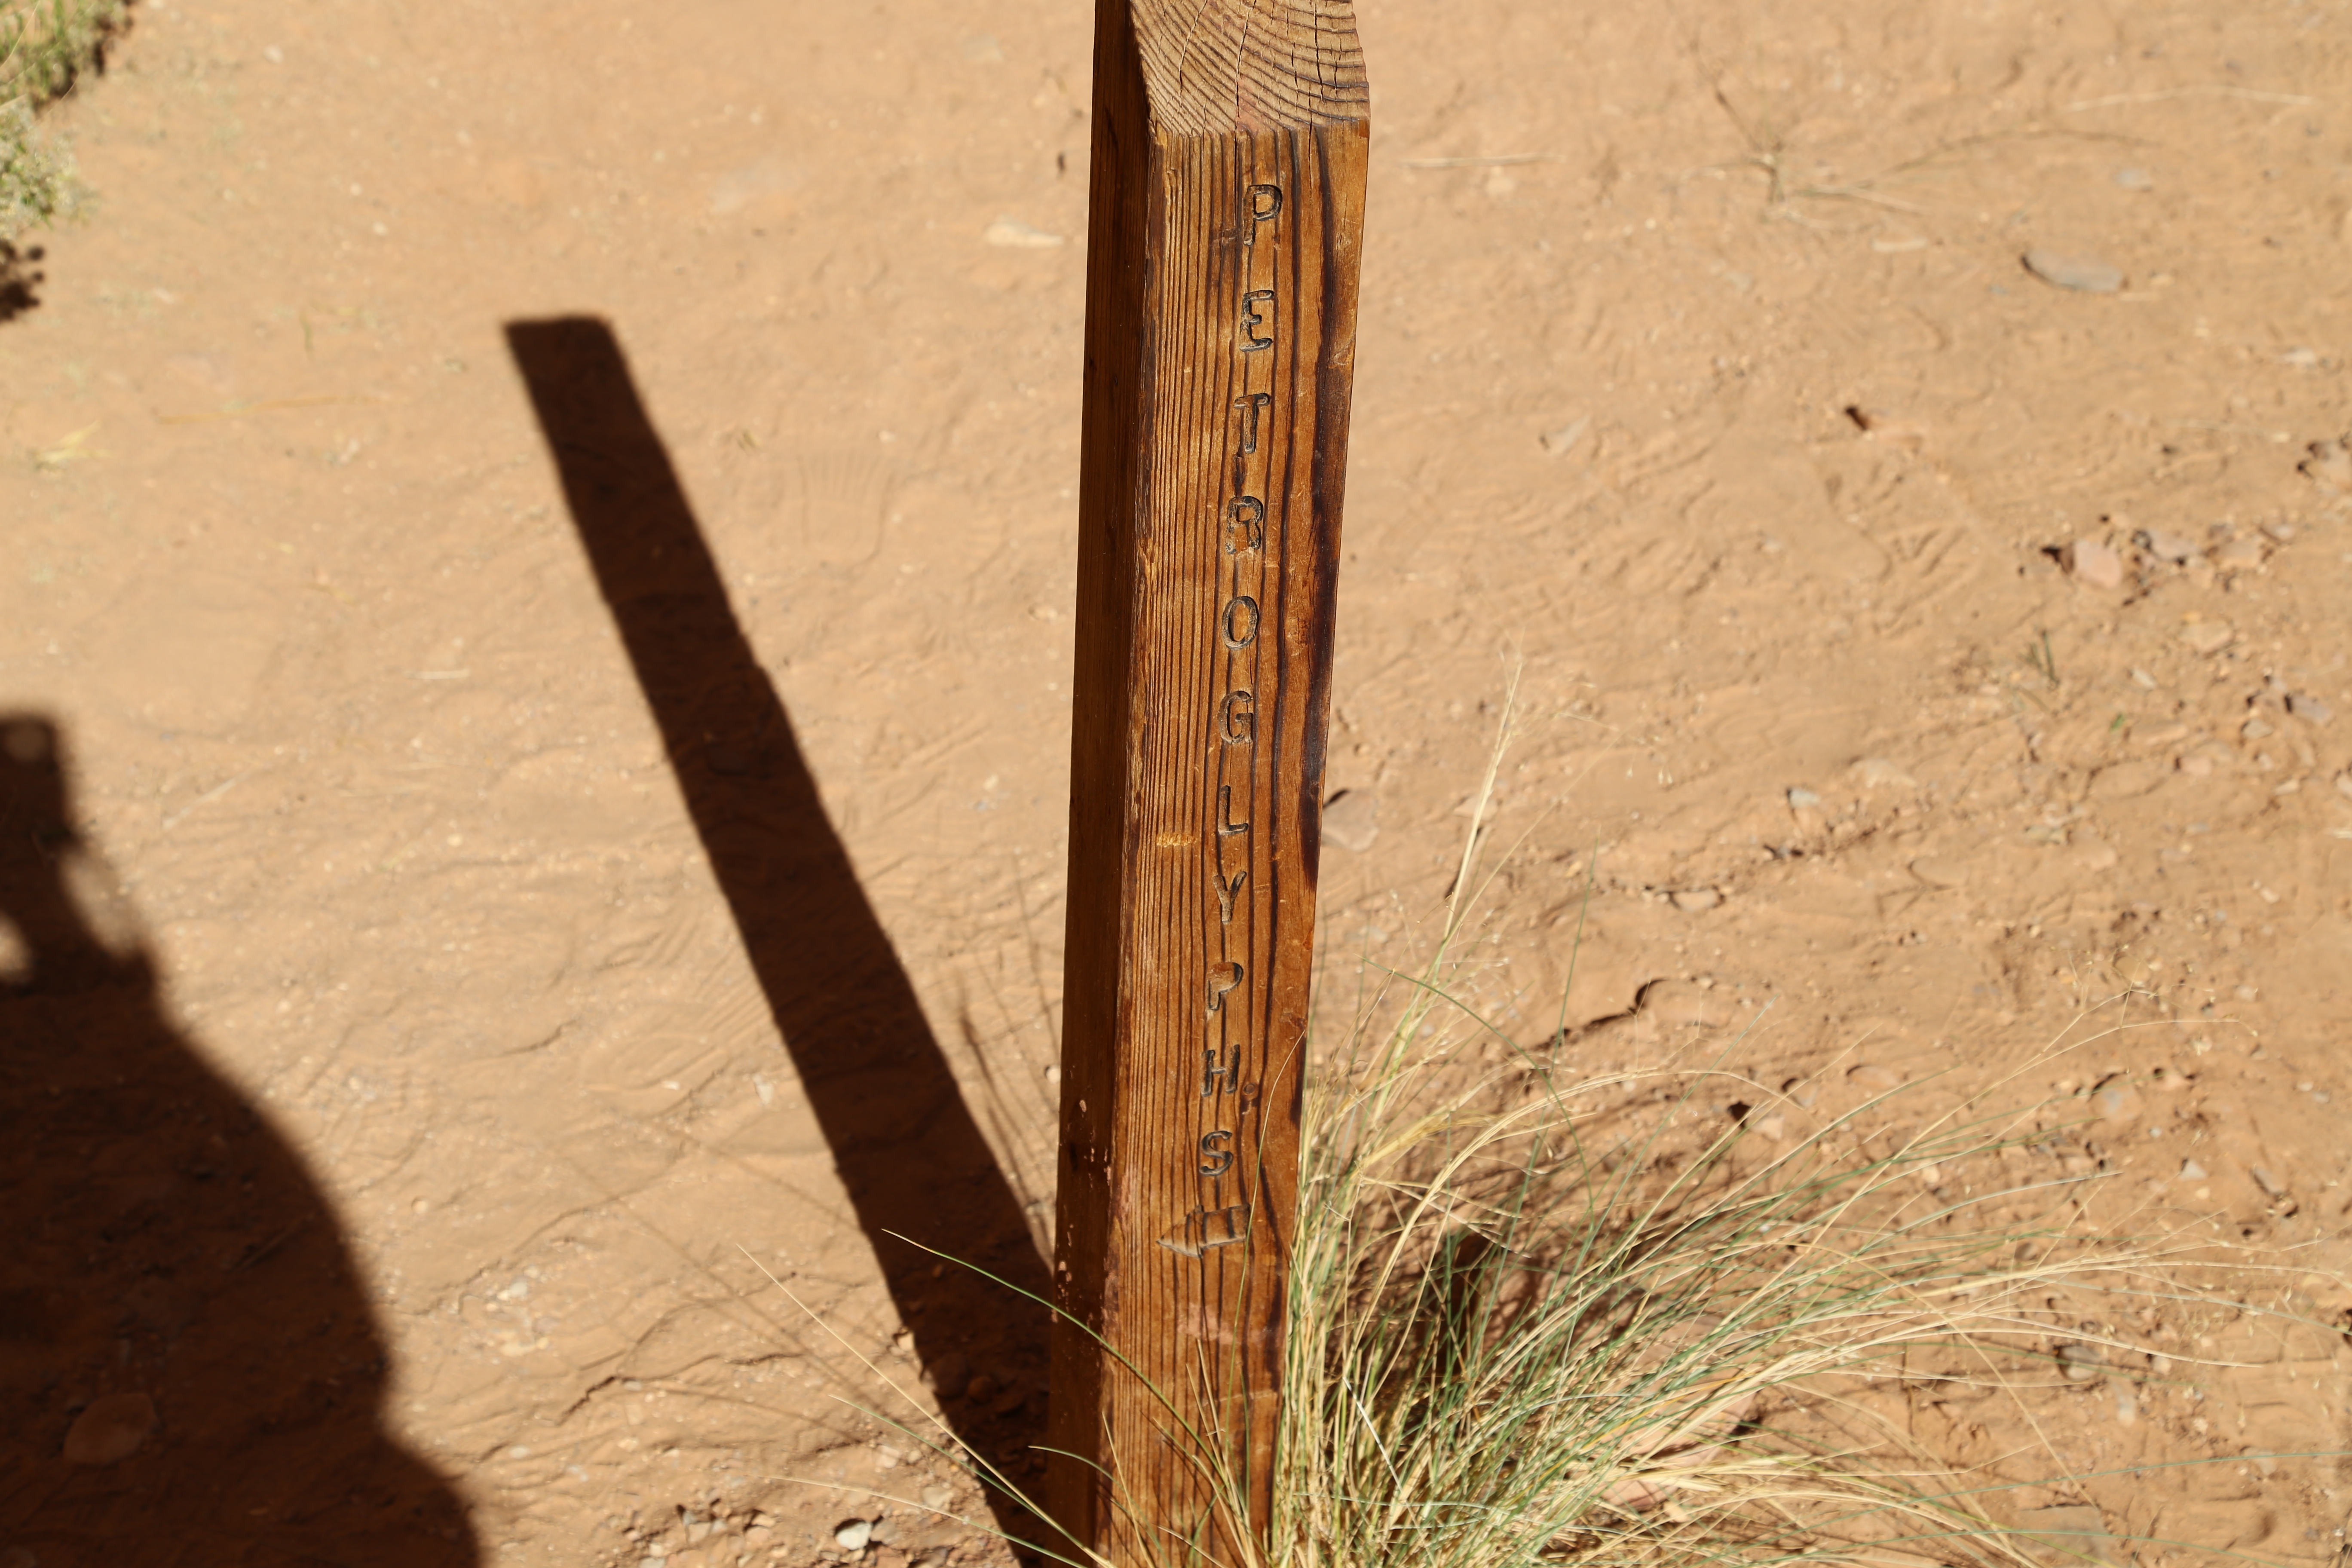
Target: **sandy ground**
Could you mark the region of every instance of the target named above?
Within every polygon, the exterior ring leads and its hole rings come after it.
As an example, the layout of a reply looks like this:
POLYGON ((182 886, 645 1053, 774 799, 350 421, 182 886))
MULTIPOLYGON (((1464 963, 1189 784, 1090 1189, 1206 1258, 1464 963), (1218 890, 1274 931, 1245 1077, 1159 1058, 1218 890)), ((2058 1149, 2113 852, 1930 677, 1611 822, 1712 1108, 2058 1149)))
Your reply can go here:
MULTIPOLYGON (((1025 1279, 1049 1213, 1085 206, 1087 8, 912 0, 859 6, 144 0, 107 77, 59 114, 102 205, 32 263, 0 338, 0 679, 8 1246, 0 1260, 0 1364, 16 1442, 0 1466, 0 1558, 23 1563, 813 1563, 843 1518, 882 1519, 879 1568, 996 1551, 913 1505, 978 1510, 969 1484, 845 1402, 883 1400, 855 1352, 995 1453, 1017 1456, 1043 1409, 1040 1323, 872 1232, 878 1217, 1025 1279)), ((1484 1002, 1524 1041, 1550 1031, 1587 884, 1569 1059, 1593 1071, 1723 1045, 1759 1085, 1816 1080, 1814 1116, 1908 1077, 1922 1117, 1975 1092, 2051 1105, 2034 1160, 2120 1225, 2264 1248, 2259 1302, 2341 1320, 2352 984, 2352 458, 2322 445, 2352 430, 2352 8, 2341 1, 1361 4, 1377 115, 1323 903, 1334 977, 1421 952, 1514 670, 1521 721, 1502 773, 1484 1002)), ((2235 1458, 2346 1447, 2345 1344, 2333 1330, 2159 1307, 2121 1324, 2152 1347, 2238 1364, 2134 1363, 2036 1408, 1910 1394, 1914 1435, 2042 1505, 2093 1502, 2145 1568, 2224 1550, 2315 1563, 2340 1550, 2351 1480, 2334 1458, 2235 1458)))

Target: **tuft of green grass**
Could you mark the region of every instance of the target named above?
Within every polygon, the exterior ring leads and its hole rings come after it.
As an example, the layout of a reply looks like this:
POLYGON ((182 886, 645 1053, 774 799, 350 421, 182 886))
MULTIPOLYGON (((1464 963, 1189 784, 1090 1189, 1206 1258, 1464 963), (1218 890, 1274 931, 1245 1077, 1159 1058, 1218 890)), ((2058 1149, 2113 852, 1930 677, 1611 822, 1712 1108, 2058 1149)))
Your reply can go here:
POLYGON ((98 64, 106 39, 125 16, 125 0, 0 0, 0 246, 30 229, 47 226, 71 212, 78 192, 69 152, 37 126, 37 111, 69 92, 79 77, 98 64))

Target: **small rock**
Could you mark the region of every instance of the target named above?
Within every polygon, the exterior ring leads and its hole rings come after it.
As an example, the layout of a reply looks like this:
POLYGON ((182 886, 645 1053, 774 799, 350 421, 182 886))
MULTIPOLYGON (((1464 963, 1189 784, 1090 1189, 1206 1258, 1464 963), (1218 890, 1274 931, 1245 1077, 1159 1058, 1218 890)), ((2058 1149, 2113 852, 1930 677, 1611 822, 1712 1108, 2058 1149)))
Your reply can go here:
POLYGON ((2258 716, 2248 720, 2241 726, 2241 736, 2249 741, 2257 741, 2266 738, 2275 732, 2271 726, 2258 716))
POLYGON ((2182 641, 2194 652, 2200 655, 2210 655, 2219 652, 2235 638, 2234 630, 2226 623, 2215 621, 2199 621, 2185 626, 2179 634, 2182 641))
POLYGON ((2172 564, 2183 564, 2200 554, 2193 542, 2182 536, 2160 531, 2141 530, 2133 536, 2135 544, 2156 559, 2172 564))
POLYGON ((103 1395, 86 1407, 70 1426, 63 1447, 63 1457, 70 1465, 100 1466, 116 1463, 135 1454, 158 1423, 157 1412, 150 1396, 141 1392, 103 1395))
POLYGON ((2116 1396, 2116 1420, 2119 1426, 2127 1426, 2136 1425, 2139 1415, 2137 1401, 2128 1393, 2118 1392, 2116 1396))
POLYGON ((2079 539, 2063 548, 2061 553, 2063 564, 2074 580, 2091 587, 2107 589, 2120 586, 2124 579, 2124 565, 2120 553, 2099 541, 2079 539))
POLYGON ((1916 787, 1916 781, 1890 760, 1883 758, 1866 758, 1855 763, 1853 771, 1863 786, 1867 789, 1916 787))
POLYGON ((952 1499, 952 1490, 944 1485, 933 1484, 924 1487, 920 1494, 923 1503, 928 1507, 937 1510, 944 1510, 952 1499))
POLYGON ((2059 1347, 2057 1353, 2063 1377, 2070 1383, 2084 1384, 2095 1382, 2104 1373, 2104 1356, 2097 1346, 2081 1344, 2068 1344, 2059 1347))
POLYGON ((2332 710, 2319 700, 2299 693, 2291 693, 2284 700, 2286 710, 2289 713, 2315 726, 2325 726, 2332 721, 2332 710))
POLYGON ((2348 798, 2352 798, 2352 772, 2336 774, 2333 780, 2334 785, 2339 794, 2348 798))
POLYGON ((1774 1112, 1748 1119, 1746 1125, 1763 1137, 1773 1142, 1785 1142, 1788 1131, 1787 1118, 1784 1114, 1774 1112))
POLYGON ((1379 833, 1375 795, 1367 790, 1344 790, 1325 803, 1322 816, 1322 837, 1359 854, 1369 849, 1379 833))
POLYGON ((1591 423, 1591 416, 1584 416, 1539 437, 1539 443, 1545 450, 1554 456, 1564 456, 1577 445, 1586 433, 1591 423))
POLYGON ((2138 1095, 2123 1084, 2113 1084, 2097 1090, 2093 1097, 2093 1108, 2101 1120, 2111 1124, 2120 1125, 2130 1122, 2140 1114, 2141 1105, 2138 1095))
POLYGON ((767 1526, 755 1524, 747 1529, 744 1533, 744 1538, 747 1544, 754 1547, 767 1544, 774 1539, 774 1531, 767 1526))
POLYGON ((2277 543, 2283 544, 2291 542, 2295 536, 2296 531, 2293 524, 2283 521, 2273 521, 2263 525, 2262 531, 2277 543))
POLYGON ((869 1544, 873 1534, 873 1524, 870 1521, 853 1519, 838 1524, 833 1535, 838 1546, 847 1551, 861 1552, 869 1544))
POLYGON ((1811 1109, 1816 1103, 1820 1089, 1812 1079, 1802 1078, 1792 1078, 1783 1082, 1781 1093, 1799 1108, 1811 1109))
POLYGON ((1716 909, 1723 900, 1718 890, 1709 888, 1676 890, 1670 895, 1671 901, 1677 910, 1685 912, 1701 912, 1716 909))
POLYGON ((2121 290, 2125 276, 2118 268, 2095 258, 2065 256, 2044 247, 2029 248, 2022 259, 2027 269, 2045 281, 2068 290, 2095 293, 2114 293, 2121 290))
POLYGON ((1000 217, 984 229, 982 237, 990 246, 1021 248, 1043 248, 1058 247, 1066 243, 1064 237, 1045 231, 1010 217, 1000 217))
POLYGON ((1901 1073, 1894 1069, 1875 1064, 1861 1064, 1848 1069, 1845 1076, 1849 1082, 1865 1089, 1883 1091, 1899 1087, 1906 1080, 1901 1073))
POLYGON ((2115 183, 2120 187, 2127 190, 2141 191, 2152 189, 2154 184, 2153 177, 2147 171, 2136 167, 2126 167, 2116 171, 2114 176, 2115 183))
POLYGON ((1801 787, 1791 787, 1786 793, 1786 800, 1790 808, 1800 810, 1818 808, 1822 804, 1822 796, 1812 790, 1801 787))
POLYGON ((2186 1160, 2182 1164, 2178 1179, 2191 1182, 2201 1182, 2209 1179, 2209 1173, 2199 1163, 2193 1160, 2186 1160))
POLYGON ((2326 440, 2311 444, 2308 449, 2310 456, 2299 465, 2301 471, 2326 488, 2341 490, 2352 490, 2352 451, 2343 440, 2326 440))
POLYGON ((2266 549, 2261 540, 2250 537, 2233 540, 2222 545, 2215 553, 2216 563, 2222 568, 2233 571, 2260 567, 2266 558, 2266 549))
POLYGON ((2323 358, 2318 352, 2307 347, 2298 347, 2285 352, 2280 357, 2280 363, 2292 368, 2309 369, 2319 367, 2323 358))
POLYGON ((2268 1195, 2273 1198, 2285 1196, 2288 1189, 2275 1175, 2262 1166, 2252 1166, 2250 1173, 2260 1188, 2268 1195))
POLYGON ((1955 889, 1964 886, 1969 879, 1969 868, 1959 861, 1936 857, 1923 857, 1910 862, 1909 868, 1913 876, 1927 886, 1942 889, 1955 889))
POLYGON ((972 1376, 963 1392, 966 1398, 975 1403, 982 1403, 992 1399, 997 1391, 998 1385, 993 1378, 984 1373, 972 1376))

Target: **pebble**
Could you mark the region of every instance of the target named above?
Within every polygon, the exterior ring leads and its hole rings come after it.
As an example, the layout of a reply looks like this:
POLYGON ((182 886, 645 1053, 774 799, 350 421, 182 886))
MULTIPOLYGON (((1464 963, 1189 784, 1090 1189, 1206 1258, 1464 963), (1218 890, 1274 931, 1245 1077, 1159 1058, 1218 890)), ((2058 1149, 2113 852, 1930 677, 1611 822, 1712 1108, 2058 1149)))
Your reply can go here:
POLYGON ((1591 423, 1590 416, 1577 419, 1563 426, 1542 435, 1538 440, 1545 450, 1554 456, 1563 456, 1574 447, 1589 429, 1591 423))
POLYGON ((2120 269, 2095 258, 2065 256, 2044 247, 2034 247, 2024 253, 2023 263, 2030 271, 2045 281, 2069 290, 2094 293, 2115 293, 2121 289, 2125 278, 2120 269))
POLYGON ((1910 862, 1909 868, 1913 876, 1927 886, 1943 889, 1956 889, 1965 885, 1969 879, 1969 869, 1965 864, 1952 859, 1934 857, 1923 857, 1910 862))
POLYGON ((2256 1183, 2265 1194, 2273 1198, 2284 1196, 2287 1191, 2285 1184, 2263 1166, 2252 1166, 2250 1172, 2256 1183))
POLYGON ((2093 1099, 2094 1109, 2103 1121, 2118 1125, 2129 1122, 2140 1114, 2141 1105, 2138 1095, 2128 1088, 2121 1085, 2111 1085, 2097 1090, 2093 1099))
POLYGON ((2201 1182, 2209 1179, 2209 1173, 2202 1166, 2193 1160, 2188 1160, 2183 1163, 2178 1178, 2184 1181, 2201 1182))
POLYGON ((1883 758, 1864 758, 1854 764, 1853 771, 1862 785, 1867 789, 1916 787, 1916 781, 1890 760, 1883 758))
POLYGON ((1849 1082, 1866 1089, 1887 1090, 1899 1087, 1905 1080, 1903 1075, 1894 1069, 1875 1064, 1861 1064, 1848 1069, 1846 1076, 1849 1082))
POLYGON ((1778 1142, 1785 1141, 1788 1130, 1787 1119, 1783 1114, 1775 1112, 1751 1118, 1747 1123, 1753 1131, 1771 1142, 1778 1142))
POLYGON ((2064 1378, 2071 1383, 2088 1383, 2095 1381, 2101 1376, 2104 1369, 2104 1357, 2097 1346, 2079 1344, 2068 1344, 2060 1347, 2057 1352, 2064 1378))
POLYGON ((1812 790, 1801 787, 1791 787, 1786 793, 1786 800, 1790 808, 1800 810, 1818 808, 1822 804, 1822 796, 1812 790))
POLYGON ((1781 1093, 1800 1108, 1810 1109, 1817 1102, 1819 1088, 1812 1080, 1803 1078, 1792 1078, 1783 1082, 1781 1093))
POLYGON ((2142 530, 2134 536, 2134 542, 2157 559, 2174 564, 2183 564, 2200 553, 2193 542, 2182 536, 2159 531, 2142 530))
POLYGON ((2199 621, 2185 626, 2180 633, 2181 640, 2194 652, 2200 655, 2210 655, 2219 652, 2234 639, 2235 632, 2227 623, 2216 621, 2199 621))
POLYGON ((2308 450, 2310 455, 2299 467, 2305 474, 2326 487, 2336 489, 2352 489, 2352 450, 2341 440, 2326 440, 2310 444, 2308 450))
POLYGON ((855 1552, 864 1551, 873 1538, 873 1524, 870 1521, 852 1519, 836 1526, 834 1536, 838 1546, 845 1550, 855 1552))
POLYGON ((2120 553, 2099 541, 2082 539, 2066 545, 2062 552, 2062 561, 2072 578, 2086 585, 2098 588, 2113 588, 2120 586, 2124 579, 2124 565, 2120 553))
POLYGON ((1708 888, 1676 890, 1670 895, 1671 901, 1677 910, 1685 912, 1703 912, 1716 908, 1723 901, 1719 890, 1708 888))
POLYGON ((924 1505, 933 1509, 945 1509, 953 1497, 950 1489, 943 1485, 932 1484, 923 1488, 920 1495, 924 1505))
POLYGON ((2315 726, 2325 726, 2332 721, 2332 710, 2319 700, 2299 693, 2291 693, 2284 700, 2285 708, 2289 713, 2315 726))
POLYGON ((1009 217, 1000 217, 984 230, 982 238, 991 246, 1021 248, 1041 248, 1058 247, 1066 243, 1065 237, 1009 217))
POLYGON ((963 1392, 966 1398, 976 1403, 984 1402, 992 1398, 997 1391, 998 1385, 994 1378, 984 1373, 974 1375, 967 1384, 963 1392))
POLYGON ((2352 773, 2336 774, 2333 782, 2337 792, 2348 798, 2352 798, 2352 773))
POLYGON ((2114 177, 2115 182, 2119 187, 2129 190, 2141 191, 2152 189, 2155 181, 2149 172, 2137 167, 2126 167, 2116 171, 2114 177))
POLYGON ((1369 790, 1349 790, 1340 792, 1325 804, 1321 820, 1323 838, 1359 854, 1370 849, 1379 832, 1376 799, 1369 790))
POLYGON ((114 1464, 136 1453, 157 1424, 157 1414, 151 1397, 142 1392, 103 1395, 86 1407, 69 1427, 63 1447, 63 1458, 71 1465, 100 1466, 114 1464))

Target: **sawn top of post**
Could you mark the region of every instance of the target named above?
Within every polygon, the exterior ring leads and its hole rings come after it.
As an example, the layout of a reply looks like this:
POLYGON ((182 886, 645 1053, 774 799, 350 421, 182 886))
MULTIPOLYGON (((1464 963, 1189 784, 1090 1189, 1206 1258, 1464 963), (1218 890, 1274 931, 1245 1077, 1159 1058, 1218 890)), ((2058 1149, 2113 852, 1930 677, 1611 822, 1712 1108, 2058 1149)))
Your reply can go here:
POLYGON ((1213 136, 1309 127, 1363 120, 1368 116, 1368 84, 1350 0, 1111 0, 1129 6, 1154 129, 1163 134, 1213 136))

